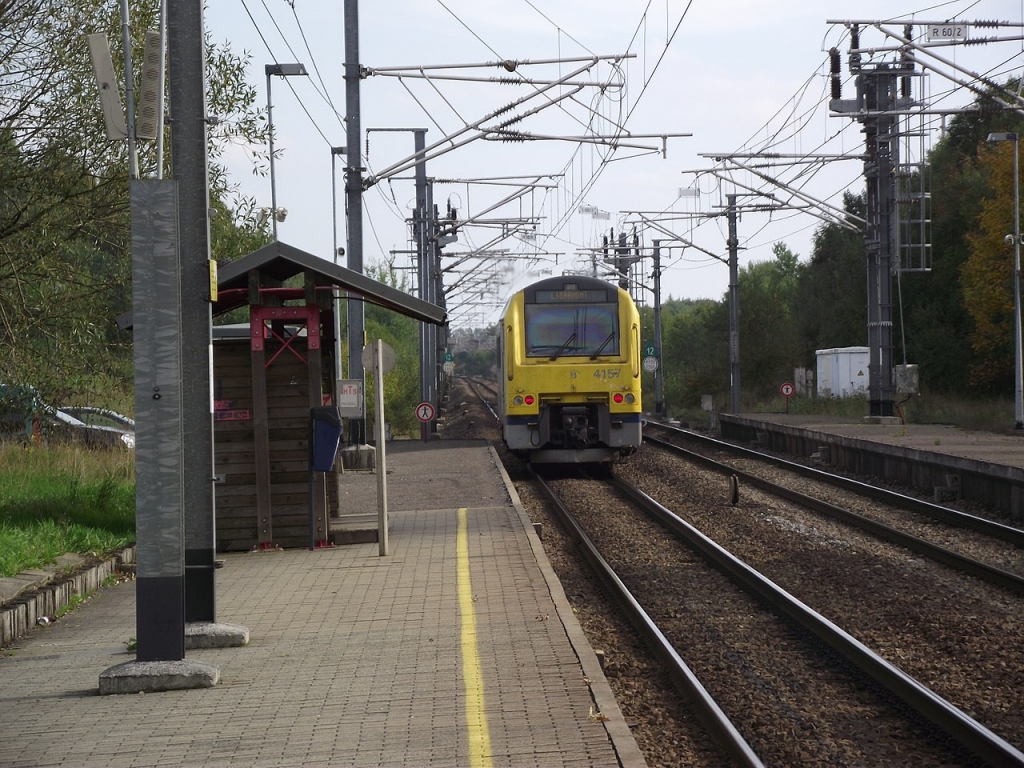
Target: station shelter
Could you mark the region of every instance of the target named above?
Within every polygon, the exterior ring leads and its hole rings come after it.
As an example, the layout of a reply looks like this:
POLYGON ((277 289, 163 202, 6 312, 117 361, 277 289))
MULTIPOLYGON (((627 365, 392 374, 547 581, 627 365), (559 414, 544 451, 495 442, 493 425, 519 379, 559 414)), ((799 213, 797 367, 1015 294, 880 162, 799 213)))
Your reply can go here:
POLYGON ((277 241, 219 268, 217 297, 213 307, 213 376, 216 532, 217 551, 235 551, 306 546, 310 539, 321 545, 329 542, 329 517, 337 500, 336 485, 323 473, 314 473, 312 506, 315 531, 310 537, 310 421, 312 409, 337 404, 337 362, 335 358, 335 295, 377 304, 425 323, 444 324, 445 310, 385 284, 281 242, 277 241), (218 323, 226 314, 235 321, 247 314, 248 322, 218 323))

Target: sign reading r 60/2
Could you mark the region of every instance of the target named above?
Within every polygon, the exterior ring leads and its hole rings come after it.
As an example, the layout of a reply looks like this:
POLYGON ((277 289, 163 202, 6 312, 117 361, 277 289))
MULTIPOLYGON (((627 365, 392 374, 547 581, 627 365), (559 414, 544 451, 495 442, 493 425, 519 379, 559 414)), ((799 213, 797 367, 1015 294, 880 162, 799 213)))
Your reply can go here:
POLYGON ((962 40, 967 39, 969 32, 969 28, 967 24, 959 23, 950 23, 948 24, 935 24, 929 25, 927 34, 928 40, 962 40))

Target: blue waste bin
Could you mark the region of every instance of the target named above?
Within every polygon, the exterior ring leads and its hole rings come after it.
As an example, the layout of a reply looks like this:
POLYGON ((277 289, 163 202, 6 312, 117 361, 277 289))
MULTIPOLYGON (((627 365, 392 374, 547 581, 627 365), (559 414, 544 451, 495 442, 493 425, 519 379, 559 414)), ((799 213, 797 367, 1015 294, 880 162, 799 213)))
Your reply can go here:
POLYGON ((312 430, 311 466, 313 471, 328 472, 333 468, 339 445, 343 435, 343 428, 339 409, 335 406, 322 406, 311 408, 310 415, 312 430))

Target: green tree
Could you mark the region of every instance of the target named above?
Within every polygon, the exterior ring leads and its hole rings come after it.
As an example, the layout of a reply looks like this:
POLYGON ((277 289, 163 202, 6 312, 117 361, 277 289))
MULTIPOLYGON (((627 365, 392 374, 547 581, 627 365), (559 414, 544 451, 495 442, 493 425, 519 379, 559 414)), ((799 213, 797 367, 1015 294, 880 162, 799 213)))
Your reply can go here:
MULTIPOLYGON (((115 69, 124 72, 119 47, 121 24, 118 0, 0 0, 0 332, 0 381, 34 384, 48 399, 60 399, 88 388, 90 380, 120 380, 125 389, 130 368, 130 337, 115 330, 114 317, 131 306, 126 142, 107 140, 85 36, 98 31, 112 40, 115 69)), ((259 140, 263 126, 253 108, 256 92, 243 82, 246 59, 234 55, 226 46, 210 46, 209 111, 221 118, 210 139, 213 158, 227 142, 259 140)), ((226 214, 213 220, 215 246, 233 243, 231 257, 261 238, 258 223, 233 197, 222 169, 214 162, 210 172, 213 203, 226 214)), ((143 30, 154 27, 158 0, 131 0, 134 59, 140 59, 143 30)), ((156 155, 153 144, 140 143, 140 166, 145 174, 155 170, 156 155)))
MULTIPOLYGON (((815 364, 815 349, 864 345, 867 341, 867 302, 866 269, 863 235, 829 223, 818 227, 814 234, 810 261, 799 274, 794 303, 798 310, 794 321, 799 333, 803 364, 812 368, 815 364)), ((844 197, 844 210, 862 218, 865 214, 864 196, 847 193, 844 197)))
MULTIPOLYGON (((669 411, 699 407, 702 394, 712 394, 720 405, 729 391, 728 329, 729 325, 727 304, 710 300, 670 300, 662 306, 662 358, 665 380, 665 402, 669 411)), ((645 395, 652 402, 651 395, 645 395)))
MULTIPOLYGON (((905 338, 907 361, 919 364, 923 389, 964 395, 981 393, 986 386, 1000 388, 999 377, 1011 388, 1012 371, 984 361, 986 343, 974 346, 986 336, 992 341, 990 330, 978 332, 976 312, 992 319, 991 311, 968 296, 987 280, 970 274, 977 268, 985 269, 986 257, 969 264, 974 248, 986 199, 991 196, 990 175, 992 164, 1005 163, 1005 173, 1012 174, 1012 154, 994 156, 983 162, 978 152, 984 147, 989 132, 1020 129, 1012 114, 997 108, 989 95, 976 98, 977 111, 954 115, 944 135, 929 154, 932 208, 932 264, 930 272, 902 274, 898 285, 903 325, 899 338, 905 338)), ((999 230, 999 239, 1012 230, 1012 203, 1003 198, 1004 231, 999 230)), ((985 246, 990 255, 1007 255, 1004 242, 985 246)), ((1012 345, 1012 331, 1004 328, 1005 344, 1012 345)), ((1013 79, 1003 87, 1016 91, 1017 82, 1013 79)), ((1012 361, 1012 346, 1005 346, 1007 359, 1012 361)), ((998 283, 991 283, 989 291, 1000 291, 998 283)), ((987 225, 999 229, 998 222, 987 225)), ((1006 295, 1012 299, 1012 287, 1006 295)))
MULTIPOLYGON (((366 335, 369 341, 380 338, 394 349, 396 358, 395 366, 384 378, 385 419, 391 425, 392 435, 410 435, 418 430, 418 422, 415 416, 415 406, 420 401, 419 362, 419 322, 394 311, 373 305, 367 305, 365 316, 366 335)), ((366 270, 367 276, 403 291, 410 292, 406 278, 387 266, 381 265, 370 265, 366 270)), ((367 393, 367 414, 371 413, 375 407, 375 384, 367 393)))
MULTIPOLYGON (((922 386, 934 392, 967 392, 968 372, 972 355, 969 339, 972 322, 965 305, 960 280, 962 266, 969 252, 965 234, 973 228, 983 183, 979 173, 970 162, 954 152, 957 143, 941 141, 930 156, 930 177, 932 181, 932 259, 930 271, 899 274, 896 296, 899 302, 899 339, 906 342, 906 361, 920 365, 922 386)), ((897 348, 897 359, 902 361, 902 356, 897 348)))
POLYGON ((741 382, 744 393, 760 398, 773 394, 781 383, 791 378, 793 369, 803 358, 799 332, 796 322, 799 281, 802 269, 797 257, 782 242, 772 245, 774 260, 752 263, 740 270, 738 284, 741 382))

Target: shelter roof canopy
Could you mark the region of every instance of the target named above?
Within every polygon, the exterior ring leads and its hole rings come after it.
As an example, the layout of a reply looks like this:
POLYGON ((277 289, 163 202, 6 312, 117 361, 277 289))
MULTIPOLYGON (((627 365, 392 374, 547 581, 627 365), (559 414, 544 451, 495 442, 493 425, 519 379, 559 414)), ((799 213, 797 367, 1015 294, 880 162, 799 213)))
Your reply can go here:
POLYGON ((223 291, 224 298, 216 301, 212 310, 215 316, 248 303, 246 292, 249 282, 248 273, 254 269, 280 282, 307 271, 314 273, 323 284, 336 286, 350 293, 356 294, 368 301, 421 321, 440 326, 446 321, 446 312, 443 308, 410 295, 396 288, 279 241, 275 241, 258 250, 220 267, 218 271, 218 292, 223 291))

